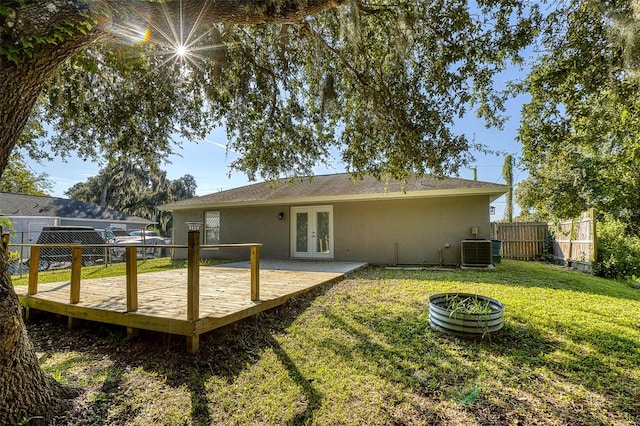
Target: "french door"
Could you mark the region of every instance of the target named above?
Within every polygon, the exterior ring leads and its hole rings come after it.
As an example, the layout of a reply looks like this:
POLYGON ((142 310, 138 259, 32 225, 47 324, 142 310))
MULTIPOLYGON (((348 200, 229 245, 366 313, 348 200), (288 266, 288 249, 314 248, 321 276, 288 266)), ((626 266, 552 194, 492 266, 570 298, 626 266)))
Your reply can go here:
POLYGON ((292 257, 311 258, 333 258, 334 243, 333 238, 333 206, 313 206, 311 207, 291 207, 291 249, 292 257))

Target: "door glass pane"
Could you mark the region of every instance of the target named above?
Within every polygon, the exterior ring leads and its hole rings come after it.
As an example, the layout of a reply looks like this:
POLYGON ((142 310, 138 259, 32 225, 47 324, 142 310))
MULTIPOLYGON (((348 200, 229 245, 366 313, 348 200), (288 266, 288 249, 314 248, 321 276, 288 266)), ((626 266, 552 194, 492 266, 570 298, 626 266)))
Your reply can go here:
POLYGON ((316 252, 321 253, 329 253, 330 249, 329 242, 329 212, 316 212, 316 233, 317 237, 316 248, 316 252))
POLYGON ((308 214, 300 212, 296 214, 296 252, 308 252, 308 214))

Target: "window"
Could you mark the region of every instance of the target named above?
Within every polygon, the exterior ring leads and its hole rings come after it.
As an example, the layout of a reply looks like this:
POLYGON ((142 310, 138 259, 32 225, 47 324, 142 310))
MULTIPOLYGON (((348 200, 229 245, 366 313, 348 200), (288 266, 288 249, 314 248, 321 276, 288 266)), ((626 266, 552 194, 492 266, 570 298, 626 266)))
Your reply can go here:
POLYGON ((220 211, 215 211, 211 212, 205 212, 205 238, 204 245, 219 244, 220 242, 220 211))

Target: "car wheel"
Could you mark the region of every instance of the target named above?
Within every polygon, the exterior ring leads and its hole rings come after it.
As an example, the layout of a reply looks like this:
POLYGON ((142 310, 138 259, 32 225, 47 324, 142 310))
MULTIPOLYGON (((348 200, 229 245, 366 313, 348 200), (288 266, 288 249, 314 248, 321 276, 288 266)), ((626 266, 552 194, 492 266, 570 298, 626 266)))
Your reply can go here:
POLYGON ((49 261, 48 261, 44 259, 40 259, 39 261, 38 268, 39 271, 44 271, 48 269, 49 269, 50 265, 49 261))

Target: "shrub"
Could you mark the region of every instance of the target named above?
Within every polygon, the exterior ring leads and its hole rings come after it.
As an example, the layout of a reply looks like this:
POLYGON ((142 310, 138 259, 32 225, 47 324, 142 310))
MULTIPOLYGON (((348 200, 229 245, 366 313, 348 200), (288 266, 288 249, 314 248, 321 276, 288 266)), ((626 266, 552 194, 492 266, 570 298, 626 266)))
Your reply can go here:
POLYGON ((626 227, 625 223, 617 219, 607 218, 605 220, 598 223, 598 261, 594 268, 594 273, 599 276, 610 278, 627 278, 640 276, 640 237, 627 235, 625 231, 626 227))

